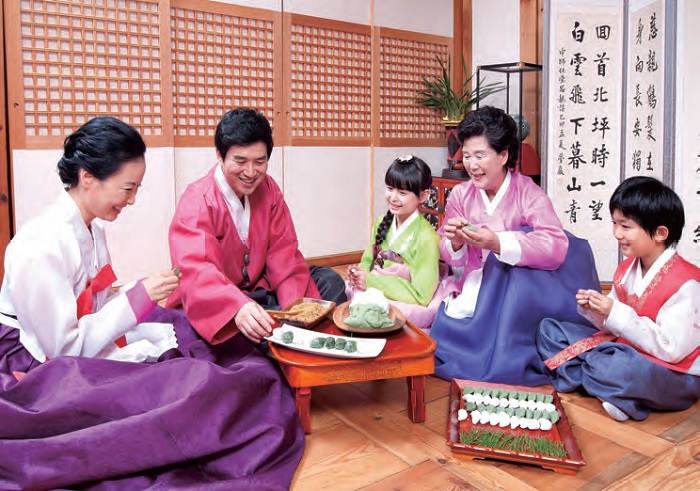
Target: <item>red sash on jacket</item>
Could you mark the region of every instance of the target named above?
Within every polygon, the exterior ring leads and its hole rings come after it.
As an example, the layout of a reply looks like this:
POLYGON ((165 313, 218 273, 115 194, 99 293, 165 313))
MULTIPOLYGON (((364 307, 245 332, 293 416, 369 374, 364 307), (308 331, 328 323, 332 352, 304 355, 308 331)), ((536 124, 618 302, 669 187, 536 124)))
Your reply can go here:
MULTIPOLYGON (((92 280, 88 280, 85 288, 80 294, 77 299, 77 318, 79 319, 83 316, 92 313, 93 305, 93 296, 97 293, 102 291, 111 286, 115 282, 117 278, 111 266, 107 263, 96 275, 92 280)), ((122 348, 127 345, 126 337, 122 335, 114 342, 118 347, 122 348)))
MULTIPOLYGON (((683 284, 692 279, 700 282, 700 269, 682 258, 676 252, 662 267, 639 297, 635 294, 629 295, 624 286, 623 278, 632 265, 636 258, 628 258, 619 265, 614 275, 613 282, 613 287, 619 300, 633 308, 639 317, 647 317, 655 322, 660 309, 680 288, 683 284)), ((687 372, 700 355, 700 347, 696 348, 692 353, 677 363, 670 363, 662 361, 643 351, 625 338, 606 334, 600 332, 592 337, 579 340, 557 354, 545 361, 545 365, 552 370, 581 354, 607 341, 611 341, 629 345, 638 351, 649 360, 675 371, 687 372)))

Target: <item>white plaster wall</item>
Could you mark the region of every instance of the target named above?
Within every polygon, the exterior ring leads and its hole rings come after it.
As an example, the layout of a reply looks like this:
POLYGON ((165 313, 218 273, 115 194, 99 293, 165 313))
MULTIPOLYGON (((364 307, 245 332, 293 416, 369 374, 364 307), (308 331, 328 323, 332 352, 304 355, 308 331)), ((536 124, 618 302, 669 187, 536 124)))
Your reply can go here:
POLYGON ((175 196, 178 201, 188 185, 207 174, 207 173, 216 162, 216 152, 213 143, 211 147, 202 147, 174 148, 174 170, 175 196))
POLYGON ((369 25, 371 22, 371 0, 283 0, 283 8, 285 12, 293 13, 335 20, 346 22, 369 25))
MULTIPOLYGON (((477 66, 481 65, 516 62, 520 61, 520 19, 519 0, 472 0, 472 73, 476 72, 477 66)), ((519 100, 519 77, 511 76, 509 108, 510 113, 517 112, 519 100)), ((505 109, 506 93, 502 91, 483 100, 479 105, 494 105, 505 109)), ((505 75, 491 72, 481 72, 482 83, 485 76, 486 83, 495 82, 505 82, 505 75)))
POLYGON ((62 155, 62 150, 13 150, 12 155, 13 207, 15 222, 15 229, 19 230, 27 221, 40 213, 44 208, 52 203, 58 194, 63 189, 56 166, 62 155))
POLYGON ((148 148, 146 156, 146 173, 134 205, 126 208, 114 222, 106 224, 108 244, 115 271, 120 282, 135 280, 161 270, 170 268, 171 264, 167 238, 168 230, 175 208, 173 148, 148 148))
MULTIPOLYGON (((167 230, 174 211, 175 197, 174 193, 173 148, 148 148, 146 156, 146 172, 142 185, 137 194, 135 205, 127 207, 115 222, 107 225, 107 237, 115 271, 121 284, 169 267, 170 261, 167 243, 167 230)), ((43 211, 45 207, 51 204, 63 189, 55 166, 62 154, 62 150, 15 150, 12 155, 13 171, 14 212, 17 231, 29 220, 43 211)))
POLYGON ((449 37, 453 37, 454 21, 453 0, 432 0, 428 2, 424 0, 375 0, 374 5, 374 25, 379 26, 449 37))
POLYGON ((357 251, 364 248, 368 239, 371 224, 369 220, 371 194, 370 177, 370 149, 365 147, 284 147, 285 170, 284 175, 285 199, 291 211, 302 253, 308 258, 357 251))
POLYGON ((372 181, 374 184, 372 214, 370 218, 370 231, 371 225, 377 217, 386 213, 387 209, 384 193, 385 188, 384 179, 387 169, 396 158, 405 154, 410 154, 421 158, 430 166, 433 176, 440 176, 443 169, 447 168, 447 151, 446 147, 376 147, 374 150, 374 164, 372 181))

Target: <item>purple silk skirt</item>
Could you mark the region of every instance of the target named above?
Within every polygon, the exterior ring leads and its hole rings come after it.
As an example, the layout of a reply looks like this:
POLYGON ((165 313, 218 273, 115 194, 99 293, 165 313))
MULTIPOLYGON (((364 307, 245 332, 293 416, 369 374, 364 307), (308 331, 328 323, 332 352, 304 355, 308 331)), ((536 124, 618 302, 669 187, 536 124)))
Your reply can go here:
POLYGON ((174 323, 180 348, 165 353, 157 364, 135 363, 67 356, 39 363, 21 346, 17 329, 0 325, 0 490, 82 489, 99 490, 193 489, 200 490, 287 490, 304 450, 305 438, 297 415, 291 390, 276 366, 240 334, 220 345, 211 346, 196 334, 181 311, 158 308, 147 321, 174 323), (18 382, 12 371, 28 372, 18 382))

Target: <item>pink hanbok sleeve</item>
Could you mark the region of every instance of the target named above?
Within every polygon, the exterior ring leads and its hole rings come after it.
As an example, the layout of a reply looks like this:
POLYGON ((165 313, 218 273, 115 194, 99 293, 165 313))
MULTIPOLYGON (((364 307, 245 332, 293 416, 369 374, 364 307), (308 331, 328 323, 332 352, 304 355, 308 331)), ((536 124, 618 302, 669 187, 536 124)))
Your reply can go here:
POLYGON ((521 258, 517 265, 546 270, 556 270, 564 262, 568 249, 568 239, 550 200, 546 193, 529 178, 516 173, 512 173, 511 187, 497 209, 496 214, 502 209, 506 213, 513 213, 508 230, 516 230, 522 227, 528 226, 532 228, 531 232, 516 231, 515 234, 521 248, 521 258))
MULTIPOLYGON (((463 183, 453 188, 446 206, 445 222, 453 217, 462 217, 476 227, 487 227, 495 232, 513 232, 521 248, 520 261, 515 265, 547 270, 555 270, 562 264, 568 250, 568 240, 551 202, 543 190, 529 178, 512 172, 510 185, 501 201, 492 213, 488 214, 478 189, 470 182, 463 183), (532 231, 528 232, 520 231, 524 227, 531 227, 532 231)), ((486 257, 481 249, 465 245, 455 256, 448 251, 447 242, 442 227, 439 231, 441 238, 440 246, 441 256, 448 265, 465 267, 465 273, 480 268, 486 257)))
MULTIPOLYGON (((474 218, 475 212, 470 208, 478 203, 475 198, 481 199, 478 195, 478 191, 471 182, 466 182, 458 185, 453 188, 447 201, 443 223, 454 217, 464 217, 471 223, 475 223, 474 218)), ((480 268, 482 264, 480 254, 481 250, 465 245, 456 254, 452 254, 446 243, 450 241, 444 236, 444 230, 442 226, 438 231, 440 238, 440 255, 447 265, 458 267, 464 267, 466 272, 480 268)))
MULTIPOLYGON (((237 330, 231 321, 244 304, 251 301, 225 273, 225 258, 214 219, 218 218, 225 219, 228 213, 224 202, 218 203, 206 200, 206 195, 199 182, 188 187, 181 197, 169 230, 169 245, 173 265, 179 267, 182 273, 179 286, 168 300, 168 307, 181 303, 189 320, 195 329, 204 339, 213 344, 222 342, 236 334, 237 330)), ((215 185, 211 178, 211 186, 215 185)))

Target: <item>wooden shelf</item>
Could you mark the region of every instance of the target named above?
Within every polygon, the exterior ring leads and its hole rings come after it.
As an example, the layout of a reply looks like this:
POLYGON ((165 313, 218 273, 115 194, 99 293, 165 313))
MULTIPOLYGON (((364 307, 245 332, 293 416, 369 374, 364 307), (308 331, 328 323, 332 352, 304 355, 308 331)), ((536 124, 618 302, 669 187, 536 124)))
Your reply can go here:
POLYGON ((433 226, 436 230, 441 227, 444 219, 445 209, 447 200, 453 187, 460 183, 467 182, 467 180, 446 178, 442 177, 433 176, 433 181, 430 190, 430 195, 426 202, 418 209, 423 215, 433 226))

